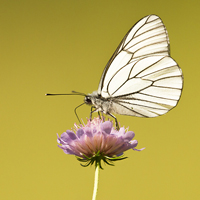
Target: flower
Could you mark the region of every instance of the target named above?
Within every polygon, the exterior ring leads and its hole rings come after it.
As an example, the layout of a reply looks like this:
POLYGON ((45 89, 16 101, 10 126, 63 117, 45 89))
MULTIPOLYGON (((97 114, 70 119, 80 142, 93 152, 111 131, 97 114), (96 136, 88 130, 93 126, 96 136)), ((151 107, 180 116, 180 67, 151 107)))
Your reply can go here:
POLYGON ((87 124, 78 126, 76 123, 74 126, 74 131, 68 130, 59 136, 57 140, 59 144, 58 147, 60 148, 67 154, 75 155, 79 161, 87 163, 81 166, 87 166, 94 163, 99 164, 101 168, 101 160, 110 165, 113 165, 111 161, 122 160, 128 157, 123 157, 123 152, 131 149, 139 151, 144 150, 142 149, 139 150, 135 148, 139 142, 136 140, 132 140, 135 136, 134 132, 125 130, 124 126, 120 128, 119 131, 114 128, 111 121, 107 121, 103 122, 100 118, 94 118, 91 122, 89 119, 87 124))

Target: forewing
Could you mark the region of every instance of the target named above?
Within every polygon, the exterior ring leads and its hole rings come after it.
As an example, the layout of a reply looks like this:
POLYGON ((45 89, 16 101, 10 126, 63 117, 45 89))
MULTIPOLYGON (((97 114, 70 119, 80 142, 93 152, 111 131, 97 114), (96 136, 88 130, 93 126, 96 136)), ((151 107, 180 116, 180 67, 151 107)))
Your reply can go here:
POLYGON ((174 107, 175 107, 181 95, 183 83, 182 71, 177 64, 171 57, 167 56, 152 56, 150 57, 142 58, 135 62, 131 63, 126 67, 123 68, 116 73, 108 84, 107 89, 107 93, 111 98, 113 103, 112 106, 112 112, 120 114, 136 116, 141 117, 155 117, 164 114, 174 107), (129 73, 127 77, 125 77, 125 73, 123 73, 123 69, 124 69, 129 68, 129 73), (122 73, 125 78, 118 78, 122 73))
POLYGON ((159 55, 168 56, 169 54, 169 40, 168 36, 167 31, 162 21, 158 16, 154 15, 150 15, 145 17, 139 21, 130 29, 121 42, 107 64, 103 72, 99 85, 98 89, 98 93, 104 97, 108 97, 109 95, 104 96, 109 82, 118 70, 119 70, 126 66, 132 62, 136 62, 137 60, 147 56, 155 55, 159 55))

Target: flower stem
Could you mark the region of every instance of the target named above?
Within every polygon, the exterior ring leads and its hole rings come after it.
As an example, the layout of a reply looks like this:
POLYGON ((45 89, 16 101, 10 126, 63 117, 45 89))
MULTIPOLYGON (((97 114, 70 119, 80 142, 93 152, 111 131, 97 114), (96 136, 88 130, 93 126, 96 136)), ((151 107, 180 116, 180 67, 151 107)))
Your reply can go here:
POLYGON ((97 192, 98 188, 98 184, 99 174, 100 168, 99 164, 96 164, 95 169, 95 173, 94 184, 93 195, 92 200, 96 200, 97 192))

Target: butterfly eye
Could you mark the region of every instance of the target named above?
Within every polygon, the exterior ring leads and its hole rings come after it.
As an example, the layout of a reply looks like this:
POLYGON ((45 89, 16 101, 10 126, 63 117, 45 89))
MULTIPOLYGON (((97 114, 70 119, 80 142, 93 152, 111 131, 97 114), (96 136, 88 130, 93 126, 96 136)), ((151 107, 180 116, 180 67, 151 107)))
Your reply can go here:
POLYGON ((87 96, 85 96, 84 102, 89 105, 91 105, 92 104, 91 97, 87 96))

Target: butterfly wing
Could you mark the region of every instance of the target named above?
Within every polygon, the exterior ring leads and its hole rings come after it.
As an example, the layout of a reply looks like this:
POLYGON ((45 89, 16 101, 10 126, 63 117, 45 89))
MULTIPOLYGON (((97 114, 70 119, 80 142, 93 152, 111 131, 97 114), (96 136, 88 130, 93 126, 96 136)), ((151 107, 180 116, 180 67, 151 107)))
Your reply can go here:
POLYGON ((112 99, 112 112, 120 114, 130 115, 142 117, 155 117, 163 114, 167 112, 175 106, 180 98, 183 82, 182 74, 181 70, 177 64, 169 55, 170 52, 169 47, 169 40, 167 31, 161 19, 155 15, 150 15, 145 17, 138 22, 130 29, 121 42, 106 66, 103 72, 99 85, 98 94, 107 99, 112 99))

